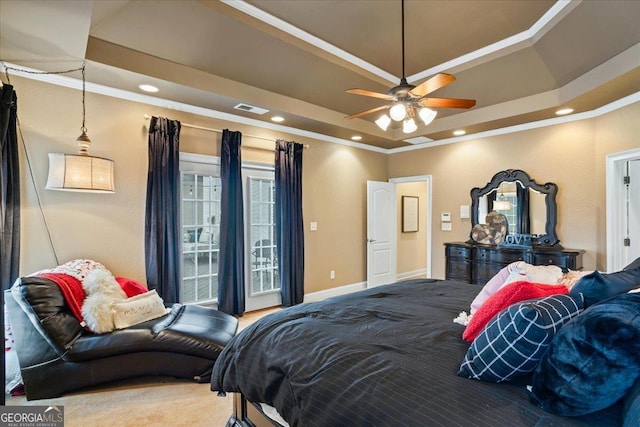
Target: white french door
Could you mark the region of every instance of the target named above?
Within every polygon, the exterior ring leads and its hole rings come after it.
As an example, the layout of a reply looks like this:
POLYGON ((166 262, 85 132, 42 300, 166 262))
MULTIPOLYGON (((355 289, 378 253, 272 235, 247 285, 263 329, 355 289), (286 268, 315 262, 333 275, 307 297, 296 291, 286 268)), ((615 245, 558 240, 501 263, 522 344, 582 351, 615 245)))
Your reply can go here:
MULTIPOLYGON (((182 227, 183 234, 182 249, 182 279, 180 299, 184 303, 216 303, 218 295, 218 266, 220 223, 220 200, 221 188, 219 158, 208 156, 181 153, 182 227)), ((275 194, 273 165, 245 163, 242 168, 243 195, 245 234, 245 307, 247 312, 281 304, 277 257, 274 234, 275 227, 274 216, 275 194)))
POLYGON ((275 238, 275 218, 274 214, 275 200, 275 184, 273 167, 251 164, 243 165, 243 193, 245 197, 245 246, 248 250, 245 259, 245 311, 252 311, 274 306, 281 305, 281 299, 275 238))

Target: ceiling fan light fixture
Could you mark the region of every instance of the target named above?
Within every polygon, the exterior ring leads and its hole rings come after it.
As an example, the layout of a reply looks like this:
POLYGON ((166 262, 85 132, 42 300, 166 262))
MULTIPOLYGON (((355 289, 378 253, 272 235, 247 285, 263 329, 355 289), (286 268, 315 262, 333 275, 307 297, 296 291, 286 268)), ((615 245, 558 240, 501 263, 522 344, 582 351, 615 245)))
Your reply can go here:
POLYGON ((424 125, 429 125, 435 118, 437 114, 437 111, 424 107, 426 108, 421 108, 418 112, 419 118, 423 121, 424 125))
POLYGON ((411 133, 417 130, 417 126, 413 118, 407 118, 403 123, 403 133, 411 133))
POLYGON ((391 107, 389 111, 389 114, 391 118, 395 121, 400 121, 404 120, 407 115, 407 113, 406 106, 402 103, 397 103, 391 107))
POLYGON ((388 115, 384 114, 382 116, 378 118, 375 122, 383 131, 386 131, 388 127, 391 122, 391 120, 388 115))

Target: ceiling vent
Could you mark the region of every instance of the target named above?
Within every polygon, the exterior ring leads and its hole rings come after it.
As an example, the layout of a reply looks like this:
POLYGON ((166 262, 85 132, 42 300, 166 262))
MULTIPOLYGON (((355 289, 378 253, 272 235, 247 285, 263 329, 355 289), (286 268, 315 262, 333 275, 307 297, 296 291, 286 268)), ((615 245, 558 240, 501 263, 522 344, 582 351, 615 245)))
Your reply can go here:
POLYGON ((243 110, 241 111, 249 112, 260 115, 262 115, 268 112, 270 110, 262 108, 243 103, 241 103, 235 106, 234 105, 234 109, 243 110))
POLYGON ((409 138, 411 139, 405 139, 404 141, 409 143, 412 144, 420 144, 424 143, 431 142, 434 140, 423 136, 418 136, 420 137, 409 138))

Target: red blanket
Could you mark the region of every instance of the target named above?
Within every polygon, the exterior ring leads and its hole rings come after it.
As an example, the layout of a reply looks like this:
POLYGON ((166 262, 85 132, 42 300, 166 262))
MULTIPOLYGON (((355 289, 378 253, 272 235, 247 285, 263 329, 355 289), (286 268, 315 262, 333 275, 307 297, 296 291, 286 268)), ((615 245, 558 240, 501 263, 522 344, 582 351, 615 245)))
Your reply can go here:
POLYGON ((469 323, 463 333, 463 339, 471 343, 492 319, 503 310, 513 304, 526 300, 538 298, 556 294, 568 294, 568 288, 563 285, 553 285, 533 283, 524 281, 519 281, 507 285, 488 298, 480 307, 472 317, 469 323))
POLYGON ((58 285, 66 301, 75 317, 76 317, 83 327, 86 325, 82 314, 82 306, 86 295, 81 282, 77 279, 69 275, 61 273, 41 273, 36 276, 50 280, 58 285))

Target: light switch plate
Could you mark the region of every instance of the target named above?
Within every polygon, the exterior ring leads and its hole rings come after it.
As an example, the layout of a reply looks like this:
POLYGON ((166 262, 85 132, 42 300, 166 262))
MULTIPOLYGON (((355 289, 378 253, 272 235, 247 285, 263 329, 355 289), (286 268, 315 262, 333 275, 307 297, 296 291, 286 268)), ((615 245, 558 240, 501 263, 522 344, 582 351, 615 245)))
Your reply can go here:
POLYGON ((441 216, 441 221, 444 222, 450 222, 451 220, 451 214, 449 213, 442 213, 441 216))
POLYGON ((313 231, 317 231, 317 222, 311 222, 310 225, 310 230, 313 231))
POLYGON ((468 205, 461 205, 460 208, 460 218, 463 219, 469 219, 470 217, 470 206, 468 205))
POLYGON ((441 230, 444 231, 451 231, 452 229, 452 224, 449 222, 442 222, 441 225, 441 230))

